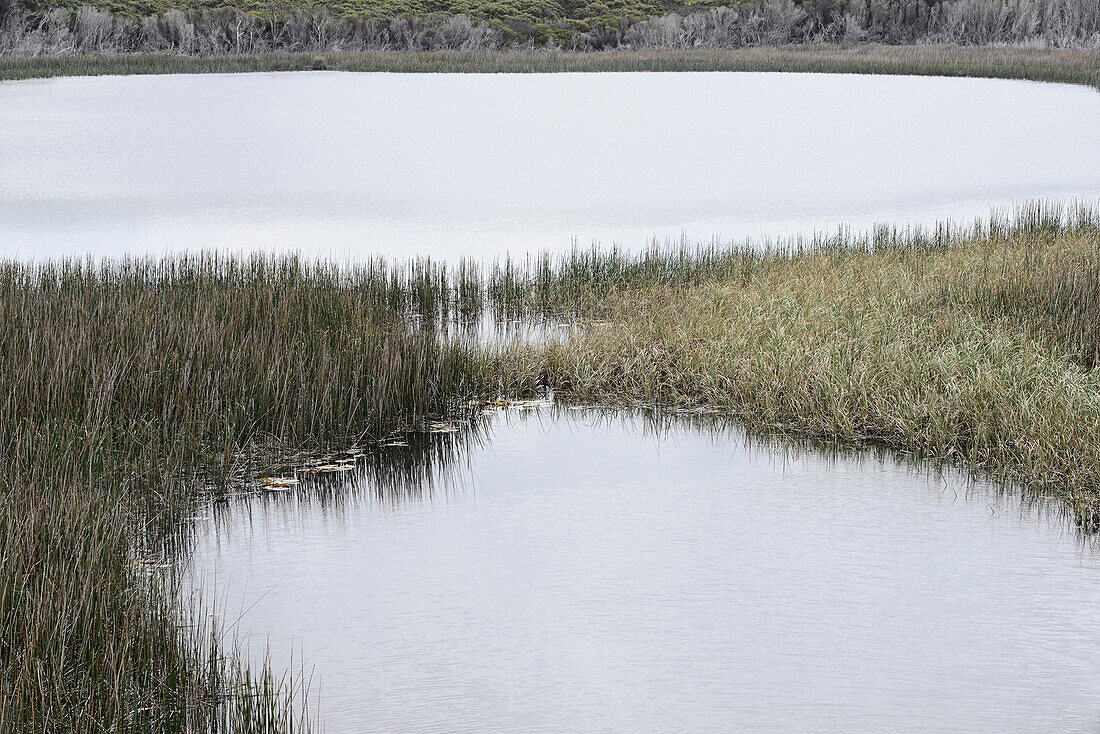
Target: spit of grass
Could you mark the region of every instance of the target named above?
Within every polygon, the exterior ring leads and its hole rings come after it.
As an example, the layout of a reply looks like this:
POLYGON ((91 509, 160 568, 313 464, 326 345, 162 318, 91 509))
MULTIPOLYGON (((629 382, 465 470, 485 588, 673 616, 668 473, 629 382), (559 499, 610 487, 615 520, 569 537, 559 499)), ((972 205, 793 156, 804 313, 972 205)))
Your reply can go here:
POLYGON ((735 414, 748 427, 856 442, 872 440, 919 458, 958 464, 1001 480, 1065 497, 1084 526, 1095 526, 1100 498, 1100 216, 1085 207, 1069 212, 1030 207, 1013 220, 995 220, 967 231, 901 232, 883 229, 868 237, 838 236, 804 248, 761 250, 716 248, 655 250, 637 256, 590 251, 498 269, 489 290, 506 310, 580 315, 596 323, 543 346, 501 349, 499 373, 511 377, 516 390, 534 382, 581 401, 714 406, 735 414))
POLYGON ((1082 84, 1100 89, 1100 50, 1033 49, 1010 47, 964 47, 949 45, 889 46, 873 44, 849 46, 822 44, 716 50, 617 50, 601 52, 570 52, 542 49, 465 52, 379 52, 312 54, 285 53, 210 57, 194 57, 168 53, 0 58, 0 79, 22 79, 61 76, 128 74, 215 73, 318 70, 388 72, 519 73, 633 71, 731 71, 845 73, 985 77, 1082 84))

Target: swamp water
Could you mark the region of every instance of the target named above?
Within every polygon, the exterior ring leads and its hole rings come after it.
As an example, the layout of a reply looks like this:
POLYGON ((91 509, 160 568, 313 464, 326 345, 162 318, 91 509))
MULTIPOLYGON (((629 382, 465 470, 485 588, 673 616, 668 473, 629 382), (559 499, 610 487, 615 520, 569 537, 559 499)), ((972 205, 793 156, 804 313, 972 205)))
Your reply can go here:
POLYGON ((1100 93, 1083 87, 1003 80, 759 73, 440 74, 301 73, 72 78, 0 83, 0 256, 31 257, 160 253, 204 248, 281 250, 352 259, 374 255, 484 258, 598 242, 637 250, 651 239, 722 240, 833 232, 840 223, 861 231, 875 222, 918 224, 989 217, 991 209, 1034 198, 1100 200, 1100 93))
POLYGON ((317 475, 286 491, 235 500, 198 525, 189 567, 259 659, 267 644, 276 670, 305 662, 328 732, 406 732, 1095 732, 1100 726, 1100 559, 1051 504, 1027 503, 955 476, 920 470, 871 453, 839 454, 752 441, 738 429, 712 420, 542 409, 497 412, 478 431, 420 438, 361 459, 356 471, 317 475))

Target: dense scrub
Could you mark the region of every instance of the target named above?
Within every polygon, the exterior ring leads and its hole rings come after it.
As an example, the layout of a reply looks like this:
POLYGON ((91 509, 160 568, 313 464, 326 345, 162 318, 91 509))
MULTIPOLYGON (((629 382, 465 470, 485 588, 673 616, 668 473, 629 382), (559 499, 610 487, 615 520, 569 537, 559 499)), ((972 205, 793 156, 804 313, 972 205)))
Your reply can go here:
POLYGON ((189 55, 255 54, 277 52, 488 50, 519 44, 547 45, 572 50, 601 50, 617 48, 712 49, 811 43, 954 44, 966 45, 1010 44, 1062 48, 1094 48, 1100 45, 1100 0, 854 0, 836 4, 799 0, 755 0, 719 6, 614 3, 570 6, 558 4, 480 5, 458 3, 358 5, 326 4, 217 6, 200 3, 105 3, 72 7, 27 6, 15 0, 0 0, 0 55, 20 56, 169 51, 189 55))

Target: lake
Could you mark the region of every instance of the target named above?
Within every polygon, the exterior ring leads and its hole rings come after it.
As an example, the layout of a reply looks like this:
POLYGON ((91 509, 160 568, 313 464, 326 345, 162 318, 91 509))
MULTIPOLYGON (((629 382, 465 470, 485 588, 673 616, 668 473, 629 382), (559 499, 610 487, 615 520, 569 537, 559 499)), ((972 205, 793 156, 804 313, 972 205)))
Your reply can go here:
POLYGON ((302 662, 315 675, 312 694, 330 731, 415 732, 1026 732, 1095 732, 1100 714, 1100 559, 1059 513, 1057 501, 1028 503, 957 475, 915 468, 876 453, 839 453, 759 441, 716 419, 545 409, 497 411, 477 433, 422 438, 360 458, 357 471, 303 478, 294 490, 232 501, 197 527, 190 569, 249 643, 255 660, 268 643, 276 671, 302 662))
POLYGON ((1100 200, 1100 93, 1079 87, 999 80, 761 73, 443 74, 304 73, 73 78, 0 83, 0 254, 24 258, 88 254, 153 253, 201 249, 293 251, 352 260, 372 255, 492 258, 504 252, 560 251, 595 241, 637 249, 651 240, 724 240, 832 232, 840 223, 862 230, 874 223, 927 224, 949 217, 963 222, 1031 198, 1100 200))

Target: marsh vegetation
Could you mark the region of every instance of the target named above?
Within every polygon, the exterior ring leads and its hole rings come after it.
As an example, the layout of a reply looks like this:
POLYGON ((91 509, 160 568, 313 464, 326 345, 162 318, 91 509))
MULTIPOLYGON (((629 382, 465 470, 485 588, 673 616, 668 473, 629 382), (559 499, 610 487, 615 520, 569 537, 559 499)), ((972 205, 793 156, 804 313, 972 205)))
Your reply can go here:
POLYGON ((726 71, 876 74, 1000 78, 1078 84, 1100 88, 1100 54, 1094 51, 1003 47, 964 47, 938 45, 897 47, 869 44, 852 47, 830 44, 802 46, 762 47, 727 50, 689 49, 617 49, 596 54, 572 53, 542 49, 519 49, 502 52, 449 51, 421 52, 256 53, 247 55, 196 56, 156 53, 60 56, 0 56, 0 79, 23 79, 65 76, 226 73, 318 70, 411 73, 515 73, 663 71, 686 72, 726 71))
POLYGON ((714 407, 761 431, 883 444, 918 458, 949 462, 1016 486, 1062 497, 1084 532, 1095 527, 1100 502, 1100 388, 1096 368, 1100 344, 1100 217, 1089 207, 1063 211, 1035 208, 969 231, 900 232, 883 229, 866 239, 840 236, 792 248, 654 250, 635 255, 594 250, 497 266, 371 263, 342 267, 287 258, 201 255, 154 260, 5 263, 0 269, 0 371, 6 376, 0 437, 3 551, 0 572, 0 721, 10 729, 113 730, 286 730, 305 725, 282 686, 266 672, 249 679, 213 626, 195 624, 172 601, 165 578, 149 569, 170 559, 172 531, 192 515, 201 496, 222 492, 243 467, 242 453, 289 445, 364 444, 460 411, 467 400, 553 391, 560 398, 607 404, 714 407), (446 338, 431 325, 485 315, 588 323, 564 340, 499 342, 446 338))
POLYGON ((238 260, 199 256, 155 262, 58 262, 33 267, 9 261, 0 267, 0 370, 4 375, 0 446, 0 528, 5 544, 0 566, 0 729, 7 731, 291 731, 308 725, 283 697, 300 683, 238 669, 217 626, 176 607, 169 562, 173 533, 193 515, 198 494, 223 491, 239 468, 241 449, 270 437, 305 443, 335 438, 381 436, 401 424, 442 412, 480 376, 465 349, 437 343, 429 332, 409 328, 399 314, 436 288, 431 267, 411 271, 407 284, 395 284, 390 270, 368 268, 353 274, 293 260, 238 260))

